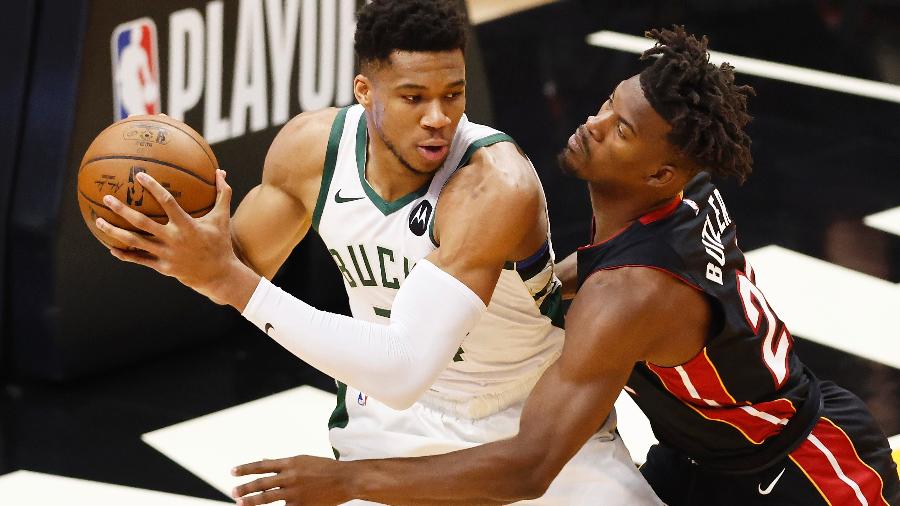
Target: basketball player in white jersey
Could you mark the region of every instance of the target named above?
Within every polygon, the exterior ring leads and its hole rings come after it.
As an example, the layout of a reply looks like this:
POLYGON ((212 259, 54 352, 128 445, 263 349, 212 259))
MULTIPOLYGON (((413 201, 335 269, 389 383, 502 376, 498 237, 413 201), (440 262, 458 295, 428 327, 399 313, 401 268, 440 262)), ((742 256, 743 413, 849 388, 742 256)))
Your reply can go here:
MULTIPOLYGON (((330 437, 337 459, 350 460, 445 453, 516 435, 523 402, 540 376, 559 356, 564 335, 559 325, 560 284, 554 273, 545 198, 533 166, 505 134, 465 119, 464 18, 452 2, 429 0, 376 0, 360 10, 355 44, 361 70, 353 85, 358 106, 302 114, 286 125, 270 147, 261 184, 247 195, 231 220, 227 209, 230 192, 222 173, 216 174, 220 195, 216 208, 203 218, 191 219, 151 177, 141 180, 171 216, 169 224, 162 227, 111 199, 109 207, 156 238, 146 238, 97 221, 101 229, 142 252, 112 250, 116 258, 148 266, 173 277, 219 303, 230 304, 289 351, 338 380, 338 406, 330 420, 330 437), (321 235, 345 281, 353 318, 317 311, 268 282, 311 227, 321 235)), ((612 415, 563 470, 539 504, 659 504, 614 431, 615 419, 612 415)))

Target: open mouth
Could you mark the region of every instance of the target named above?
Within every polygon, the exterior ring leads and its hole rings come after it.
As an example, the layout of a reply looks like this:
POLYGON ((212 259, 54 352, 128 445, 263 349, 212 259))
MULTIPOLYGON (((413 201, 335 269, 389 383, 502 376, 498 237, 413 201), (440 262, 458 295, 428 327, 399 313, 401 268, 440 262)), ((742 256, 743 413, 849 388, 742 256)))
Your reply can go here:
POLYGON ((448 151, 448 146, 444 145, 445 146, 418 146, 418 150, 421 155, 426 159, 432 161, 436 161, 440 160, 445 157, 448 151))

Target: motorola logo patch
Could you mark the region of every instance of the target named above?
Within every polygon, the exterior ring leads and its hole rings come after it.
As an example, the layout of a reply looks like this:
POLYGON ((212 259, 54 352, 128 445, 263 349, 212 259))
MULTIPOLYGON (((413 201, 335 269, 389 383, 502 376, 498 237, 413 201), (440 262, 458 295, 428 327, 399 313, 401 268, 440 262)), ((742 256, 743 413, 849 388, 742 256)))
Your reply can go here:
POLYGON ((428 200, 424 200, 411 210, 409 217, 409 228, 416 236, 421 236, 426 232, 433 210, 432 204, 428 200))

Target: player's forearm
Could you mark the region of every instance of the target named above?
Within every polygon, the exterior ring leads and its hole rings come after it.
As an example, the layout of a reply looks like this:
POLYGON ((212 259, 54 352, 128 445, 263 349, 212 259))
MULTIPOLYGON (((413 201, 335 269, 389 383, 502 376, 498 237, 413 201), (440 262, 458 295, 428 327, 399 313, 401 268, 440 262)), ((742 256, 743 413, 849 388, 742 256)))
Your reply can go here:
POLYGON ((389 326, 317 310, 266 281, 260 281, 242 315, 288 350, 317 369, 368 394, 395 409, 406 409, 421 396, 450 361, 465 336, 477 323, 486 307, 480 298, 462 283, 426 260, 421 260, 394 298, 389 326))
POLYGON ((514 439, 492 443, 475 448, 442 455, 417 458, 409 458, 347 462, 347 476, 353 477, 348 483, 348 497, 395 505, 442 505, 505 504, 541 496, 546 488, 546 480, 540 474, 540 455, 533 451, 523 451, 522 444, 514 439))

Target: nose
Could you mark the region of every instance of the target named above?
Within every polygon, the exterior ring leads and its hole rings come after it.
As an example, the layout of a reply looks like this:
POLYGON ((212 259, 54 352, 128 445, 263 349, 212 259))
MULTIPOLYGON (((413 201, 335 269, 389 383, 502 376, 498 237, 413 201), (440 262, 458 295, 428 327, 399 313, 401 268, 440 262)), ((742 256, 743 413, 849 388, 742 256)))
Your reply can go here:
POLYGON ((606 133, 614 122, 612 121, 614 116, 612 112, 600 110, 596 115, 592 115, 587 118, 585 125, 591 135, 600 139, 604 138, 606 133))
POLYGON ((434 100, 429 103, 427 108, 420 121, 420 123, 423 128, 436 130, 448 126, 451 122, 451 120, 444 111, 440 100, 434 100))

